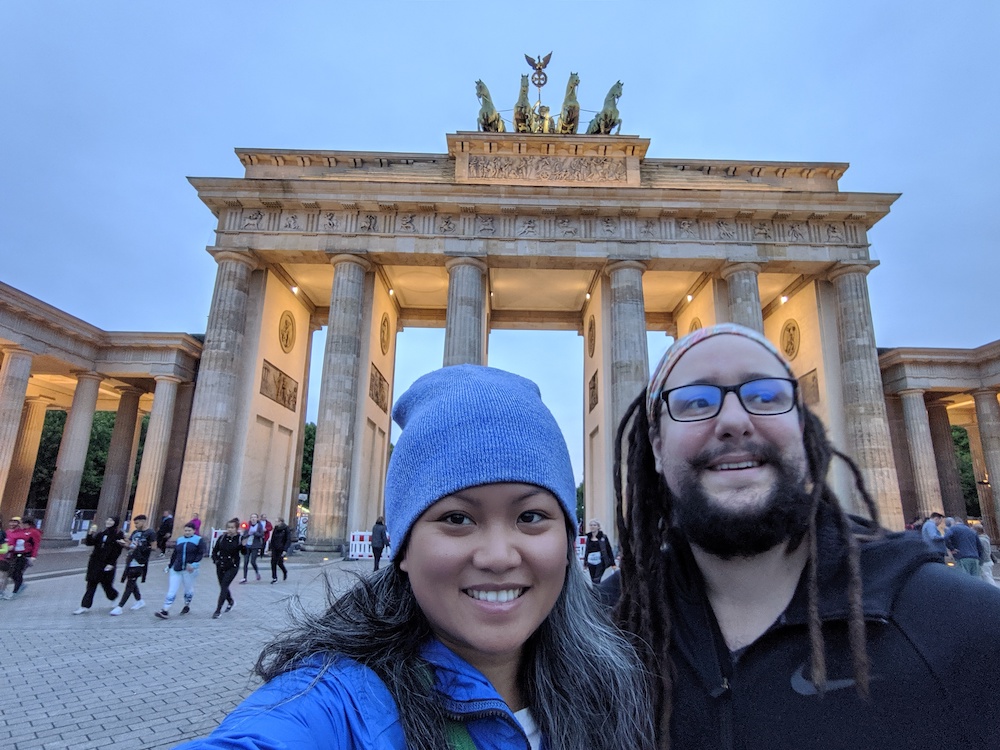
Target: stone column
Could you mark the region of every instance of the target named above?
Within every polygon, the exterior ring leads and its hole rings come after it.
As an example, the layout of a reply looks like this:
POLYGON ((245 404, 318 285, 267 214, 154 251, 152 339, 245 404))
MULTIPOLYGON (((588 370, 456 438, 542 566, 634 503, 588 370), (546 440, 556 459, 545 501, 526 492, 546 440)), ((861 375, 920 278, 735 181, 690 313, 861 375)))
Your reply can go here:
POLYGON ((311 485, 308 545, 311 549, 338 550, 346 540, 359 380, 361 341, 364 319, 365 276, 371 264, 357 256, 342 254, 332 258, 334 273, 320 393, 311 485))
POLYGON ((304 377, 299 397, 300 409, 294 466, 296 467, 291 490, 291 496, 287 500, 286 520, 290 528, 295 532, 302 467, 303 463, 307 404, 310 385, 312 347, 314 333, 321 327, 310 318, 307 335, 304 342, 305 348, 305 361, 303 369, 304 377))
MULTIPOLYGON (((130 472, 127 479, 125 487, 124 503, 121 509, 121 513, 123 517, 127 514, 130 506, 133 495, 133 488, 136 483, 136 469, 139 445, 142 435, 142 424, 143 420, 148 413, 140 408, 137 413, 134 432, 132 437, 129 461, 130 472)), ((148 518, 152 522, 152 515, 148 518)))
POLYGON ((192 408, 178 500, 178 517, 190 518, 197 511, 205 520, 216 519, 223 503, 231 464, 238 394, 237 388, 242 352, 251 274, 257 264, 249 254, 224 250, 215 254, 218 268, 192 408))
POLYGON ((69 541, 86 458, 89 446, 91 429, 99 392, 99 387, 103 377, 95 372, 77 373, 77 384, 65 425, 57 457, 56 469, 53 476, 46 508, 43 529, 43 539, 53 541, 69 541))
POLYGON ((29 493, 44 425, 46 411, 53 399, 46 397, 27 398, 23 411, 17 440, 7 480, 3 490, 3 498, 0 504, 0 515, 5 519, 23 515, 29 493))
POLYGON ((963 519, 967 518, 967 512, 961 488, 957 458, 946 404, 940 400, 927 405, 927 412, 942 500, 945 515, 963 519))
POLYGON ((988 535, 992 540, 1000 538, 1000 526, 992 489, 988 481, 988 472, 986 468, 981 437, 977 423, 962 425, 967 431, 974 475, 983 523, 988 535))
POLYGON ((918 512, 925 518, 935 511, 940 512, 943 508, 929 421, 924 399, 924 391, 917 389, 908 389, 899 392, 902 403, 910 461, 913 473, 918 512))
POLYGON ((722 278, 727 282, 729 299, 730 321, 764 333, 763 317, 758 284, 758 276, 761 269, 760 265, 753 263, 745 262, 728 264, 721 271, 722 278))
POLYGON ((607 271, 610 281, 610 324, 611 362, 610 370, 612 401, 610 436, 613 443, 613 437, 629 405, 643 390, 649 380, 649 372, 644 301, 642 282, 645 265, 637 261, 622 261, 609 264, 607 271))
POLYGON ((488 267, 483 261, 469 257, 457 257, 447 260, 445 266, 449 273, 449 282, 443 366, 463 364, 485 365, 486 343, 484 339, 486 328, 486 289, 483 279, 488 267))
POLYGON ((130 461, 138 412, 139 399, 142 394, 140 389, 132 387, 119 388, 121 395, 112 432, 96 514, 97 523, 101 525, 101 519, 117 515, 124 521, 123 509, 127 500, 127 490, 133 467, 130 461))
MULTIPOLYGON (((149 422, 145 438, 133 511, 133 515, 144 514, 150 519, 151 526, 156 519, 159 509, 160 494, 166 463, 172 427, 177 390, 180 379, 173 376, 157 376, 149 422)), ((210 523, 216 523, 213 516, 206 516, 205 520, 210 523)))
POLYGON ((32 363, 32 353, 20 348, 10 347, 3 349, 3 360, 0 366, 0 494, 5 494, 15 453, 32 363))
MULTIPOLYGON (((866 265, 846 264, 832 271, 829 277, 834 286, 837 302, 837 317, 845 416, 845 452, 852 456, 859 466, 867 488, 879 509, 882 524, 893 531, 904 529, 897 476, 893 457, 876 348, 866 276, 870 268, 866 265)), ((860 513, 864 512, 860 497, 855 496, 849 509, 860 513)))
MULTIPOLYGON (((996 392, 990 389, 982 389, 973 392, 977 419, 984 462, 986 467, 991 488, 994 482, 1000 483, 1000 404, 998 404, 996 392)), ((1000 528, 1000 509, 996 500, 995 490, 992 494, 995 506, 991 509, 994 528, 1000 528)), ((982 508, 983 516, 987 514, 987 508, 982 508)))

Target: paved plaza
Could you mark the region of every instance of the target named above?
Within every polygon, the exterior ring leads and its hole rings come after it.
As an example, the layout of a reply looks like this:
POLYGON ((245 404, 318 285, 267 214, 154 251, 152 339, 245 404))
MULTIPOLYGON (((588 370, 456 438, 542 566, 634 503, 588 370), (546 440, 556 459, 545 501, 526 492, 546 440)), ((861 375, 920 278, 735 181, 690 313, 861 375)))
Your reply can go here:
POLYGON ((42 549, 38 562, 27 571, 25 591, 10 601, 0 601, 0 664, 4 686, 0 706, 0 746, 18 750, 167 748, 210 732, 231 709, 260 683, 250 673, 262 645, 289 623, 288 609, 297 601, 307 608, 321 608, 327 579, 339 591, 352 582, 352 574, 370 571, 369 561, 342 561, 339 556, 303 552, 288 559, 289 581, 270 585, 270 559, 260 561, 262 580, 244 585, 233 584, 234 609, 217 620, 211 618, 218 592, 214 568, 209 562, 201 569, 191 613, 181 616, 182 596, 174 603, 169 620, 160 621, 152 614, 161 607, 167 584, 164 559, 152 558, 147 583, 140 587, 148 606, 138 612, 127 609, 119 618, 107 615, 113 605, 99 589, 92 611, 73 617, 85 589, 86 548, 42 549))

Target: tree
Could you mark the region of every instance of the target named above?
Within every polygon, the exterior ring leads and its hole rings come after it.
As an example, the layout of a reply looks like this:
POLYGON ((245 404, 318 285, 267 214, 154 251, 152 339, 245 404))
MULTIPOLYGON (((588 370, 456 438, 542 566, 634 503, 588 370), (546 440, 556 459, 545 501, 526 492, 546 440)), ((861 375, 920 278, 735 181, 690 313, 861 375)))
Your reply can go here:
POLYGON ((66 411, 56 410, 48 410, 45 415, 39 448, 26 507, 36 509, 44 508, 50 490, 52 477, 55 471, 56 461, 67 416, 66 411))
POLYGON ((952 426, 951 431, 956 453, 960 483, 968 515, 972 517, 981 517, 981 510, 976 482, 973 469, 969 439, 967 431, 963 427, 952 426))
POLYGON ((299 484, 299 493, 307 495, 307 499, 302 504, 307 508, 309 504, 308 497, 311 487, 311 480, 316 431, 316 423, 306 423, 304 428, 303 451, 302 465, 299 484))
POLYGON ((585 517, 585 483, 581 482, 577 487, 576 492, 576 503, 577 527, 579 530, 579 525, 582 523, 585 517))

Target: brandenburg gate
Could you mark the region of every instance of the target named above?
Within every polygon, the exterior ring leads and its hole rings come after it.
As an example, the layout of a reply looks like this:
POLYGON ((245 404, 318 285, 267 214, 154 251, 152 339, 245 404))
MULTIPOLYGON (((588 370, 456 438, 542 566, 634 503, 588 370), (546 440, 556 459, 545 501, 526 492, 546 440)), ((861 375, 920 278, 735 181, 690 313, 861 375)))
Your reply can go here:
MULTIPOLYGON (((448 134, 446 154, 237 149, 244 177, 190 179, 218 221, 212 254, 219 265, 193 402, 177 502, 178 519, 197 512, 214 524, 255 511, 290 513, 296 498, 307 388, 319 388, 320 400, 313 466, 309 544, 317 549, 335 549, 353 529, 367 528, 382 511, 382 490, 388 454, 397 333, 408 326, 445 328, 442 364, 488 363, 488 333, 495 328, 577 330, 584 348, 584 453, 587 514, 611 518, 613 438, 619 418, 648 378, 647 330, 679 335, 715 322, 735 321, 762 331, 789 356, 806 400, 823 418, 835 442, 856 458, 890 528, 902 528, 901 504, 865 276, 874 268, 866 234, 889 210, 897 195, 839 191, 847 164, 647 159, 648 139, 628 135, 478 132, 448 134), (328 330, 320 383, 309 383, 311 335, 325 324, 328 330)), ((850 497, 850 477, 836 474, 837 490, 850 497)))

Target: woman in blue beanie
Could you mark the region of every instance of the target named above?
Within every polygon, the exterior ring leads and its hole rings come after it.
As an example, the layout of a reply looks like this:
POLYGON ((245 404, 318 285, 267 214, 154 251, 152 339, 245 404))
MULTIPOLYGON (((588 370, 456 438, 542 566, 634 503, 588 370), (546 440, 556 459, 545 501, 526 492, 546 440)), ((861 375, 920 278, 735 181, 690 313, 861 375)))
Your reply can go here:
POLYGON ((575 555, 575 485, 565 440, 534 383, 516 375, 487 367, 463 365, 438 370, 419 379, 398 401, 392 416, 403 429, 387 470, 385 500, 388 532, 396 544, 390 565, 358 583, 319 616, 303 616, 297 626, 264 649, 256 668, 267 683, 239 706, 212 735, 186 748, 292 748, 408 750, 583 750, 652 749, 652 723, 645 675, 632 649, 596 605, 575 555), (594 690, 594 674, 601 674, 601 690, 594 690))

